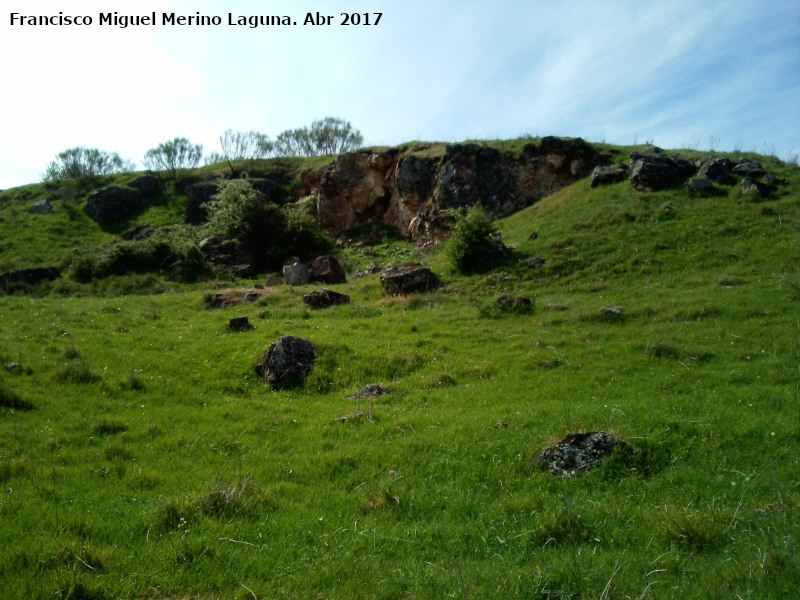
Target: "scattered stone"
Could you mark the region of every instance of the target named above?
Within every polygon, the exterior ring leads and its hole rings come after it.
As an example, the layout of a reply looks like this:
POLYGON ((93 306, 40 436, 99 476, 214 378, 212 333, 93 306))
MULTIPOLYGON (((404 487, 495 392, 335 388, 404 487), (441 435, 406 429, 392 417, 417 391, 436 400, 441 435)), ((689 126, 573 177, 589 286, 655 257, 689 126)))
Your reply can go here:
POLYGON ((131 216, 143 208, 148 204, 147 196, 137 189, 125 186, 109 186, 93 193, 89 196, 85 210, 88 216, 100 224, 109 224, 127 217, 131 216))
POLYGON ((747 158, 741 158, 733 168, 732 172, 736 174, 754 178, 758 178, 765 175, 765 171, 762 164, 747 158))
POLYGON ((539 236, 537 232, 533 232, 527 237, 528 241, 533 241, 537 239, 538 239, 539 236))
POLYGON ((763 179, 764 183, 770 186, 787 185, 789 184, 789 179, 785 178, 780 179, 772 173, 765 175, 763 179))
POLYGON ((230 238, 215 235, 204 238, 199 242, 198 247, 209 262, 215 265, 221 266, 233 276, 242 277, 247 277, 252 275, 254 271, 253 256, 238 242, 230 238))
POLYGON ((528 309, 531 307, 532 303, 531 298, 507 295, 503 295, 498 298, 497 303, 503 311, 518 311, 528 309))
POLYGON ((239 317, 230 319, 228 325, 229 329, 233 331, 243 331, 251 329, 252 327, 247 316, 242 316, 244 317, 239 317))
POLYGON ((284 336, 269 346, 255 368, 264 381, 272 390, 280 390, 301 384, 306 377, 310 374, 317 356, 313 344, 307 340, 292 336, 284 336))
POLYGON ((352 276, 351 279, 354 280, 358 280, 364 277, 365 273, 361 270, 357 270, 352 276))
POLYGON ((365 419, 370 422, 374 422, 372 415, 372 408, 371 406, 365 411, 360 411, 343 415, 337 419, 338 422, 345 423, 351 420, 356 420, 365 419))
POLYGON ((334 256, 327 255, 318 257, 312 261, 308 268, 310 282, 330 284, 335 284, 346 283, 346 275, 343 268, 334 256))
POLYGON ((560 477, 570 477, 600 466, 605 459, 613 454, 617 446, 625 443, 605 432, 587 432, 585 433, 571 433, 554 445, 547 448, 538 456, 534 459, 534 463, 539 466, 542 470, 549 471, 552 475, 560 477))
POLYGON ((376 274, 380 273, 382 269, 381 268, 377 263, 372 263, 368 266, 367 271, 367 273, 372 274, 376 274))
POLYGON ((546 263, 545 259, 538 257, 529 257, 531 258, 524 259, 520 262, 527 268, 533 270, 539 269, 545 267, 546 263))
POLYGON ((741 184, 741 195, 745 197, 758 198, 764 198, 768 197, 774 188, 771 186, 748 177, 743 177, 741 184))
POLYGON ((599 313, 601 317, 607 320, 620 320, 623 316, 623 310, 620 306, 607 306, 600 309, 599 313))
POLYGON ((287 284, 291 286, 299 286, 308 284, 310 280, 310 274, 308 268, 302 263, 298 261, 283 267, 283 274, 287 284))
POLYGON ((359 392, 351 396, 350 399, 355 400, 373 399, 388 394, 388 390, 380 384, 370 384, 366 386, 359 392))
POLYGON ((598 166, 592 171, 590 185, 593 189, 594 188, 600 185, 605 185, 619 182, 624 180, 628 174, 627 166, 621 165, 615 166, 598 166))
POLYGON ((207 304, 212 308, 227 308, 239 305, 244 302, 252 303, 269 293, 265 290, 254 290, 245 289, 241 290, 232 290, 216 293, 207 300, 207 304))
POLYGON ((712 157, 703 163, 698 172, 698 176, 710 180, 725 184, 730 182, 733 164, 728 158, 722 157, 712 157))
POLYGON ((427 292, 435 289, 438 285, 438 281, 436 277, 429 268, 419 263, 407 263, 397 267, 391 265, 382 270, 380 277, 380 281, 387 293, 394 296, 399 295, 407 295, 414 292, 427 292))
POLYGON ((509 426, 509 424, 504 422, 499 422, 494 424, 494 429, 507 429, 509 426))
POLYGON ((567 306, 563 304, 552 303, 548 303, 548 304, 544 306, 544 310, 554 311, 559 312, 568 310, 567 306))
POLYGON ((330 290, 324 288, 320 291, 314 291, 308 294, 303 297, 303 303, 312 308, 325 308, 337 305, 349 304, 351 299, 349 295, 330 290))
POLYGON ((689 179, 683 187, 687 191, 695 193, 702 196, 712 196, 717 194, 718 192, 713 183, 708 179, 704 177, 694 177, 689 179))
POLYGON ((271 275, 266 278, 265 285, 267 287, 276 287, 280 286, 284 284, 284 280, 279 277, 275 275, 271 275))
POLYGON ((35 203, 31 209, 31 212, 35 214, 49 214, 53 212, 53 208, 48 199, 44 199, 35 203))
POLYGON ((501 232, 497 231, 491 239, 493 246, 491 249, 492 255, 497 256, 502 256, 511 253, 515 247, 507 246, 503 241, 501 232))
POLYGON ((13 374, 18 374, 22 373, 24 369, 21 364, 17 363, 9 363, 11 364, 4 365, 3 368, 6 372, 13 374))
POLYGON ((664 189, 676 185, 680 180, 693 174, 696 168, 687 161, 678 159, 674 160, 660 153, 650 154, 632 153, 631 158, 630 181, 636 190, 648 192, 664 189))
POLYGON ((0 277, 0 289, 10 292, 25 286, 33 286, 43 282, 55 280, 61 276, 59 269, 55 267, 46 267, 42 268, 37 268, 14 270, 7 272, 0 277))

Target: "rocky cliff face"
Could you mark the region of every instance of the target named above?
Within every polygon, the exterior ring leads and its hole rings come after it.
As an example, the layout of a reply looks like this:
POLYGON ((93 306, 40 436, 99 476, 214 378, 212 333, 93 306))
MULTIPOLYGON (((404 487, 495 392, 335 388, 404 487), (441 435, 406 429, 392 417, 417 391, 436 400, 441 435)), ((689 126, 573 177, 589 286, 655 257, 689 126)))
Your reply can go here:
POLYGON ((395 226, 405 236, 418 243, 435 243, 441 240, 450 223, 443 211, 479 203, 496 218, 513 213, 589 174, 603 159, 580 138, 544 137, 539 144, 527 144, 518 155, 475 144, 448 145, 440 156, 432 157, 424 153, 397 149, 382 151, 359 151, 344 155, 324 171, 320 180, 317 216, 320 226, 331 235, 338 236, 352 227, 378 221, 395 226))

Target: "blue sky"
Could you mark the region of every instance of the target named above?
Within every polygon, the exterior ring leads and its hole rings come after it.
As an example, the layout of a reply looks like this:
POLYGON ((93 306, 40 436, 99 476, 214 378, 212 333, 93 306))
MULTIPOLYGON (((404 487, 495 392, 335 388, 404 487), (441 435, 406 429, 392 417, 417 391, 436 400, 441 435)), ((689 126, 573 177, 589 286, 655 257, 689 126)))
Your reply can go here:
POLYGON ((3 123, 0 133, 0 189, 35 182, 58 152, 77 145, 117 152, 137 164, 148 149, 179 135, 203 144, 207 153, 218 149, 218 136, 227 129, 260 131, 274 138, 281 131, 310 124, 313 119, 331 116, 347 119, 363 133, 367 145, 393 145, 413 140, 456 141, 538 135, 580 136, 590 141, 630 144, 651 141, 663 147, 757 151, 787 158, 800 153, 800 1, 597 1, 343 0, 250 0, 33 1, 9 0, 0 13, 0 49, 4 93, 0 94, 3 123), (100 11, 131 15, 172 13, 223 17, 219 27, 167 26, 118 28, 98 25, 100 11), (331 27, 228 27, 227 15, 288 15, 302 23, 307 12, 335 15, 331 27), (10 26, 10 14, 51 15, 58 13, 92 15, 95 24, 84 27, 10 26), (378 26, 343 27, 340 13, 384 13, 378 26))

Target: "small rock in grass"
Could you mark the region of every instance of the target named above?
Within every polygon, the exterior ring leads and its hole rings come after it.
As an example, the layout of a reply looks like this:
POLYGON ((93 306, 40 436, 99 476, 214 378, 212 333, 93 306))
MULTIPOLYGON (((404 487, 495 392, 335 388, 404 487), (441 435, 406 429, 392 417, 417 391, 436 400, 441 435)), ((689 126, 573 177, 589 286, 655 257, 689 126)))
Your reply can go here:
POLYGON ((350 399, 357 400, 369 399, 374 398, 388 394, 388 390, 380 384, 370 384, 366 386, 359 392, 351 396, 350 399))
POLYGON ((233 318, 229 320, 228 326, 230 330, 237 331, 243 331, 251 329, 252 327, 247 316, 242 316, 244 317, 233 318))
POLYGON ((533 460, 542 470, 549 471, 552 475, 560 477, 570 477, 600 466, 605 459, 613 454, 618 445, 623 444, 620 440, 605 432, 594 431, 596 432, 571 433, 555 444, 545 449, 533 460))
POLYGON ((292 336, 284 336, 275 342, 267 349, 255 368, 266 384, 274 390, 281 390, 301 384, 306 377, 310 374, 317 356, 313 344, 307 340, 292 336))

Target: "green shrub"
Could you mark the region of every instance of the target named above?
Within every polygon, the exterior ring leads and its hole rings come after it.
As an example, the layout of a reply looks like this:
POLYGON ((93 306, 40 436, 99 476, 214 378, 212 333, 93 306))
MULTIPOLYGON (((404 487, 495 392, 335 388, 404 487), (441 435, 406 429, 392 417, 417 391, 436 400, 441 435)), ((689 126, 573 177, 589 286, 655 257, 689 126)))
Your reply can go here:
POLYGON ((461 210, 458 214, 458 220, 452 229, 450 238, 447 248, 448 255, 454 267, 460 272, 466 274, 484 271, 495 265, 500 254, 497 238, 499 231, 480 205, 475 205, 465 211, 461 210))
POLYGON ((329 250, 331 245, 319 231, 312 217, 300 211, 288 210, 268 201, 245 180, 234 180, 224 186, 207 209, 209 217, 205 230, 209 234, 237 238, 252 254, 256 267, 260 269, 278 269, 287 256, 298 255, 304 258, 312 258, 329 250))
POLYGON ((77 251, 68 261, 73 277, 78 281, 84 282, 116 275, 126 275, 130 273, 161 273, 176 281, 189 282, 197 281, 209 275, 212 271, 197 244, 197 237, 194 231, 184 227, 164 228, 152 237, 144 240, 122 241, 109 244, 100 248, 87 248, 77 251))

